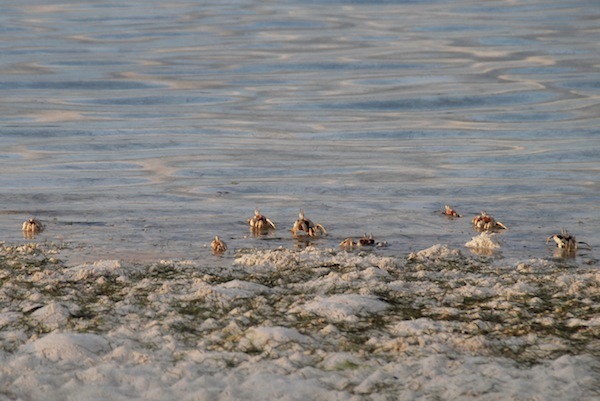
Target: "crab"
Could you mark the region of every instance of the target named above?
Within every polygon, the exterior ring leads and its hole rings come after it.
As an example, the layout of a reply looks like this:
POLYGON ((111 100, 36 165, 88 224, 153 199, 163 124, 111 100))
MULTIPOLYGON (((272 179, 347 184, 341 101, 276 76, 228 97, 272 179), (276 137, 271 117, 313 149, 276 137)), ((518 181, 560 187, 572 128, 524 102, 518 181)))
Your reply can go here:
POLYGON ((489 215, 483 210, 480 215, 476 216, 472 219, 472 223, 475 229, 483 231, 492 231, 496 229, 508 229, 505 225, 499 221, 495 220, 491 215, 489 215))
POLYGON ((371 233, 368 237, 366 233, 365 232, 364 236, 357 241, 357 245, 360 246, 373 246, 375 245, 375 241, 372 234, 371 233))
POLYGON ((455 211, 451 206, 447 205, 445 205, 445 210, 441 211, 441 213, 449 217, 463 217, 455 211))
POLYGON ((27 233, 38 233, 43 231, 45 227, 42 222, 34 218, 29 219, 23 223, 22 227, 22 231, 26 232, 27 233))
POLYGON ((585 242, 577 241, 575 236, 570 234, 565 228, 561 228, 561 234, 555 234, 547 238, 546 241, 547 245, 552 239, 556 243, 557 247, 566 251, 567 252, 573 252, 579 248, 578 244, 582 244, 586 245, 590 249, 592 248, 585 242))
POLYGON ((292 234, 296 235, 298 231, 304 231, 307 235, 311 237, 315 237, 319 235, 319 232, 324 235, 328 235, 325 227, 320 224, 315 224, 310 220, 306 218, 303 211, 300 210, 299 217, 294 224, 291 230, 292 234))
POLYGON ((276 227, 274 223, 264 215, 260 214, 260 212, 257 207, 254 212, 254 216, 247 221, 250 226, 251 230, 254 234, 258 234, 266 232, 270 230, 274 230, 276 227))
POLYGON ((387 242, 378 242, 376 243, 374 239, 372 234, 368 235, 364 234, 365 235, 356 242, 350 237, 345 239, 338 245, 342 248, 348 249, 352 249, 356 247, 368 246, 372 246, 383 247, 387 246, 387 242))
POLYGON ((227 249, 227 245, 220 239, 218 235, 216 235, 214 239, 211 243, 211 247, 213 251, 214 254, 220 254, 224 253, 227 249))

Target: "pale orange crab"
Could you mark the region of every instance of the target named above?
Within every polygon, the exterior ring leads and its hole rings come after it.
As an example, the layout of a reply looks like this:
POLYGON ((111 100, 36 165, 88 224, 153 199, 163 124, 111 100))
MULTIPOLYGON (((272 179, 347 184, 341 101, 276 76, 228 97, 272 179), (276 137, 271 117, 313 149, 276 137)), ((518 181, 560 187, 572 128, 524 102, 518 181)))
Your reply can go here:
POLYGON ((291 231, 294 236, 300 231, 305 232, 308 236, 312 237, 316 237, 320 234, 327 235, 327 231, 326 231, 325 227, 320 224, 315 224, 310 220, 306 218, 303 211, 300 210, 299 217, 294 224, 291 231))
POLYGON ((40 221, 34 218, 29 219, 23 223, 22 227, 22 231, 26 232, 27 233, 38 233, 42 232, 45 228, 44 224, 40 221))
POLYGON ((463 217, 455 211, 451 206, 447 205, 445 205, 445 210, 441 211, 442 214, 447 216, 450 217, 456 217, 458 218, 463 217))
POLYGON ((211 247, 213 251, 214 254, 220 254, 224 253, 227 249, 227 246, 225 242, 220 239, 218 235, 216 235, 214 240, 211 243, 211 247))
POLYGON ((269 219, 265 216, 261 214, 257 207, 254 212, 254 216, 252 218, 248 219, 248 223, 253 234, 260 234, 268 232, 270 230, 276 229, 276 225, 269 219))
POLYGON ((489 215, 483 210, 480 215, 476 216, 472 219, 472 223, 475 229, 482 231, 492 231, 498 229, 508 229, 505 225, 499 221, 495 220, 491 215, 489 215))

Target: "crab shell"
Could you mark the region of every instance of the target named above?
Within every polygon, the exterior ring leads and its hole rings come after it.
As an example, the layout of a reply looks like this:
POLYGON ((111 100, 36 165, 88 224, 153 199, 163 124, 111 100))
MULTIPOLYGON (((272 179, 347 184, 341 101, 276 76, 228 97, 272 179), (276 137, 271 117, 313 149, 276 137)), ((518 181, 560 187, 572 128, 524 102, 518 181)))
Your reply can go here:
POLYGON ((254 216, 247 221, 250 227, 253 232, 264 232, 276 228, 275 224, 269 219, 260 213, 258 209, 255 209, 254 216))
POLYGON ((216 254, 220 254, 224 253, 227 249, 227 245, 221 240, 220 239, 218 235, 217 235, 213 241, 211 243, 211 247, 214 253, 216 254))
POLYGON ((459 214, 453 209, 449 205, 445 205, 445 210, 441 212, 443 214, 450 217, 463 217, 459 214))
POLYGON ((547 238, 546 242, 547 244, 550 240, 554 240, 558 248, 564 249, 568 251, 573 251, 577 249, 577 244, 576 237, 571 235, 564 227, 561 231, 561 234, 555 234, 547 238))
POLYGON ((22 230, 25 232, 33 233, 37 233, 43 231, 45 227, 44 226, 40 221, 34 218, 30 218, 30 219, 24 222, 22 226, 22 230))
POLYGON ((315 224, 310 220, 305 217, 302 211, 299 213, 299 217, 294 224, 291 230, 292 234, 296 235, 298 231, 302 231, 306 233, 311 237, 315 237, 320 234, 327 235, 326 229, 320 224, 315 224))
POLYGON ((372 234, 371 233, 368 237, 366 233, 365 233, 363 237, 358 240, 357 245, 360 246, 373 246, 375 245, 375 241, 372 234))
MULTIPOLYGON (((352 249, 356 247, 367 246, 375 246, 376 244, 372 234, 368 235, 364 234, 365 235, 356 242, 351 238, 349 237, 343 240, 339 245, 341 248, 352 249)), ((383 244, 382 242, 382 246, 384 246, 383 244)))
POLYGON ((484 231, 490 231, 496 229, 507 229, 507 227, 502 223, 496 220, 491 216, 484 211, 482 211, 480 215, 476 216, 472 219, 472 223, 476 229, 484 231))

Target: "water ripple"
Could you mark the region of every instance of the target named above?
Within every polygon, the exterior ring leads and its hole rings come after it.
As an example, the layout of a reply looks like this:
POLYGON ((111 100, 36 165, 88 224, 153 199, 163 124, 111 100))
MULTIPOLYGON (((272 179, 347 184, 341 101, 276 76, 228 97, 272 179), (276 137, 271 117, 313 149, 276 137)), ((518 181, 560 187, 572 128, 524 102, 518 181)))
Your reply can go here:
MULTIPOLYGON (((587 0, 507 2, 381 0, 251 2, 243 0, 171 3, 134 0, 55 4, 9 0, 1 5, 3 20, 0 44, 1 138, 1 203, 7 211, 0 226, 3 240, 20 239, 19 223, 31 214, 46 220, 60 220, 43 235, 82 239, 110 250, 119 241, 125 249, 170 243, 174 238, 186 243, 174 253, 196 249, 199 238, 214 236, 216 227, 234 239, 246 234, 244 219, 259 205, 290 226, 301 207, 338 235, 354 234, 357 219, 366 223, 365 229, 391 241, 390 253, 428 245, 440 238, 461 247, 470 237, 470 227, 433 219, 434 212, 448 202, 467 215, 486 208, 511 225, 505 252, 543 252, 545 235, 566 225, 590 243, 600 243, 597 231, 599 125, 597 25, 595 4, 587 0), (87 220, 103 224, 86 227, 58 223, 87 220)), ((288 247, 287 232, 275 244, 288 247)))

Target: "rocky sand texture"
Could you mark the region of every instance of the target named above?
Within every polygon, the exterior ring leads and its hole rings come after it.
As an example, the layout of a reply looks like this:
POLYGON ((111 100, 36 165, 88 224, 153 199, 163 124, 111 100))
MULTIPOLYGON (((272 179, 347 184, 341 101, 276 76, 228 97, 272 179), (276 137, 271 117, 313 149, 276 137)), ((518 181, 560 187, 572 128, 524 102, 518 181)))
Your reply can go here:
POLYGON ((151 264, 129 264, 110 259, 72 266, 60 261, 61 245, 49 244, 0 245, 0 398, 11 400, 45 399, 50 400, 232 400, 236 399, 329 400, 454 399, 492 400, 565 399, 591 400, 600 397, 600 273, 597 262, 590 258, 511 260, 498 257, 474 256, 440 245, 398 257, 378 255, 377 251, 346 252, 335 249, 235 250, 234 257, 161 261, 151 264))

